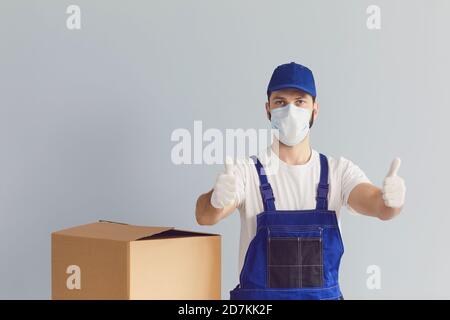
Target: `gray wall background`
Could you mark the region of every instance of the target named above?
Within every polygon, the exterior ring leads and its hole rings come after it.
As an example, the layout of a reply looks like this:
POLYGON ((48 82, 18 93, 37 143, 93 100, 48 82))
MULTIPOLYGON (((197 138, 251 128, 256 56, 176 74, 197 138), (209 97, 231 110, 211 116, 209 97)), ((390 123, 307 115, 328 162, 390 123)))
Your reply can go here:
POLYGON ((50 297, 50 232, 103 218, 145 225, 165 225, 223 234, 223 299, 228 299, 228 291, 237 284, 239 218, 237 213, 213 227, 196 226, 194 211, 197 196, 211 188, 222 165, 173 165, 170 156, 172 131, 177 128, 193 129, 193 120, 202 120, 204 128, 268 128, 264 107, 266 85, 273 70, 278 64, 294 61, 310 66, 316 77, 321 112, 312 132, 312 147, 329 155, 347 157, 360 166, 374 183, 380 185, 394 156, 402 157, 401 175, 407 183, 407 201, 402 215, 392 221, 384 222, 343 212, 342 228, 346 248, 341 273, 343 291, 346 299, 449 298, 450 270, 447 199, 449 175, 448 165, 449 97, 448 83, 450 47, 448 41, 450 1, 399 1, 237 1, 105 1, 0 1, 0 298, 46 299, 50 297), (66 27, 66 7, 71 4, 80 5, 82 14, 82 30, 69 31, 66 27), (382 29, 374 32, 366 28, 366 9, 371 3, 381 6, 382 29), (369 291, 366 286, 366 267, 373 264, 379 265, 382 272, 382 289, 369 291))

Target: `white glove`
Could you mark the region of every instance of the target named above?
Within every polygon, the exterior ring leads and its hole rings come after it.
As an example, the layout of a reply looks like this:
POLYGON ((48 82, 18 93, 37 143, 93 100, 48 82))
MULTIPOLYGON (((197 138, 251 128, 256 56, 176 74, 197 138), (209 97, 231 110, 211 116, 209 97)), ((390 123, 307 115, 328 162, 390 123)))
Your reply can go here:
POLYGON ((236 183, 236 178, 234 174, 234 163, 232 158, 226 156, 225 163, 225 172, 218 175, 211 198, 211 205, 216 208, 223 208, 235 202, 237 198, 236 196, 237 192, 236 183))
POLYGON ((385 179, 384 179, 382 191, 384 202, 387 207, 391 207, 396 208, 402 207, 405 201, 406 186, 404 180, 400 177, 396 175, 400 166, 401 162, 399 158, 395 158, 392 163, 388 173, 385 179))

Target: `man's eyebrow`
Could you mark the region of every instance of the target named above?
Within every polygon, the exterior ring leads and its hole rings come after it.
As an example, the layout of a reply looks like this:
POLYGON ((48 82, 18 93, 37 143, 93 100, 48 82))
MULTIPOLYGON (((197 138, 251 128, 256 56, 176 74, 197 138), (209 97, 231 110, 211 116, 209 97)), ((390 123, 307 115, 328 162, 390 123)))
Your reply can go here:
MULTIPOLYGON (((274 95, 273 100, 280 99, 286 100, 286 98, 281 96, 275 96, 274 95)), ((306 97, 306 94, 301 94, 294 99, 302 99, 306 97)))
POLYGON ((277 99, 281 99, 285 100, 285 98, 281 96, 277 96, 273 97, 273 100, 277 99))

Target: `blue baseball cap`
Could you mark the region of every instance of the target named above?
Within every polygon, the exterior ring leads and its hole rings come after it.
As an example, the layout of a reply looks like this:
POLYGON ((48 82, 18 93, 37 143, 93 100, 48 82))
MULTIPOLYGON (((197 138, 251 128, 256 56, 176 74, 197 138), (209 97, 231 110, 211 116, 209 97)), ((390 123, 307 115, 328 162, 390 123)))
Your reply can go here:
POLYGON ((274 71, 268 85, 267 92, 268 98, 271 92, 287 88, 294 88, 299 89, 309 94, 313 97, 316 97, 316 91, 314 78, 311 70, 303 65, 298 64, 294 62, 285 64, 279 65, 274 71))

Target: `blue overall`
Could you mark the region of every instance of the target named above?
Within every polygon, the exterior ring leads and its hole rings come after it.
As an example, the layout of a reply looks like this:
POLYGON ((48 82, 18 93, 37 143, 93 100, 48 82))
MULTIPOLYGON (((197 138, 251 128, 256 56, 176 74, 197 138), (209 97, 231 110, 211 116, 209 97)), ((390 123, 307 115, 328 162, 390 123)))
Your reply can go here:
POLYGON ((311 210, 276 210, 274 196, 263 167, 257 157, 253 156, 260 183, 260 190, 265 210, 257 215, 257 227, 256 234, 249 245, 240 275, 240 282, 230 293, 230 300, 301 299, 342 299, 338 278, 340 261, 344 250, 335 211, 328 210, 328 161, 325 155, 320 154, 320 181, 317 188, 316 208, 311 210))

